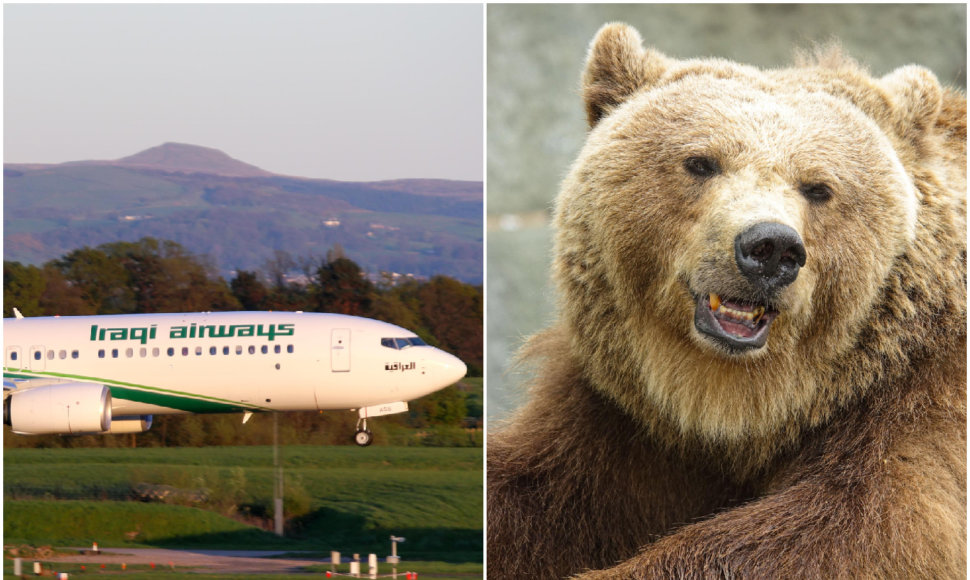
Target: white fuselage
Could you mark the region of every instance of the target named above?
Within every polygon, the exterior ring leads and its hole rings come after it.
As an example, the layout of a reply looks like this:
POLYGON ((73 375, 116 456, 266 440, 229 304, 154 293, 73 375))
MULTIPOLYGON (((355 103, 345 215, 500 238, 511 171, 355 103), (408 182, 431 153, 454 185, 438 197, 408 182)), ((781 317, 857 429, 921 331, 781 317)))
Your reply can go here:
POLYGON ((394 325, 365 318, 333 314, 273 312, 226 312, 212 313, 53 317, 4 319, 4 377, 13 385, 15 380, 96 383, 110 387, 113 416, 193 412, 286 411, 360 408, 417 398, 458 382, 467 368, 458 358, 428 345, 410 346, 416 334, 394 325))

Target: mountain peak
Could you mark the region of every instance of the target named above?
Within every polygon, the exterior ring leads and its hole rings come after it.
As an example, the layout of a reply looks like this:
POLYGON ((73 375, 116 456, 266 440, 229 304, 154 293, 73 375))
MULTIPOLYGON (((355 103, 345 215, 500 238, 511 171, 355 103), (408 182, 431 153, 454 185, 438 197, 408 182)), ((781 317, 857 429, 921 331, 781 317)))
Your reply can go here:
POLYGON ((163 144, 117 160, 114 164, 126 166, 157 169, 170 172, 199 173, 235 177, 250 177, 271 176, 271 173, 233 158, 221 151, 216 149, 181 143, 168 142, 163 144))

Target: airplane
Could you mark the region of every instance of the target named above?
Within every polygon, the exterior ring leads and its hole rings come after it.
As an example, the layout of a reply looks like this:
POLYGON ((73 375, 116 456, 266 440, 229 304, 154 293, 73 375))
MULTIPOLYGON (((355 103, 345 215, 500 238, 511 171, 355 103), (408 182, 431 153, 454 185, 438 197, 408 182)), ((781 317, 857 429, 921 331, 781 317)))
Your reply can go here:
POLYGON ((466 375, 466 365, 456 357, 423 342, 415 333, 385 322, 350 315, 296 312, 223 312, 42 317, 24 317, 15 309, 15 318, 4 318, 3 422, 19 434, 93 434, 147 432, 156 414, 243 412, 243 424, 255 413, 267 412, 350 409, 359 411, 354 442, 363 447, 373 442, 366 419, 408 411, 407 402, 452 385, 466 375))

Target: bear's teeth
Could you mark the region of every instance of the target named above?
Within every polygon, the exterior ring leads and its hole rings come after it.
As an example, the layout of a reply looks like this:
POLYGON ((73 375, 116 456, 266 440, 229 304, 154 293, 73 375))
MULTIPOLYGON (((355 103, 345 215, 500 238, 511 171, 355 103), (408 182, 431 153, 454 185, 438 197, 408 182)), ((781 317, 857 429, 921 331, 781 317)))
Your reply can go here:
POLYGON ((720 296, 714 293, 709 293, 709 304, 712 311, 724 316, 757 324, 761 319, 765 312, 765 306, 756 306, 750 311, 737 310, 729 307, 722 303, 720 296))
POLYGON ((765 306, 758 306, 752 312, 753 316, 752 318, 753 322, 758 323, 761 319, 764 314, 765 310, 765 306))
POLYGON ((754 312, 748 312, 736 310, 728 307, 722 304, 718 310, 719 313, 725 314, 733 318, 741 320, 753 320, 754 316, 754 312))
POLYGON ((721 302, 720 297, 716 294, 709 294, 709 299, 710 307, 712 311, 716 311, 720 308, 721 302))

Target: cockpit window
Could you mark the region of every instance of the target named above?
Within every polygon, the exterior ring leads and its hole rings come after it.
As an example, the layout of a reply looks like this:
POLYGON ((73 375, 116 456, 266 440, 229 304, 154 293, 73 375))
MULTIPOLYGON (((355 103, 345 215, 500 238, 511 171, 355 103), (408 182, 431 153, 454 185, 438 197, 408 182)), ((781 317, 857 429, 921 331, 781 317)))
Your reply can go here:
POLYGON ((421 339, 417 337, 409 337, 407 338, 382 338, 381 341, 382 346, 393 349, 400 350, 413 346, 426 346, 427 344, 421 339))

